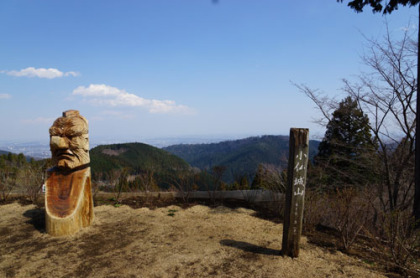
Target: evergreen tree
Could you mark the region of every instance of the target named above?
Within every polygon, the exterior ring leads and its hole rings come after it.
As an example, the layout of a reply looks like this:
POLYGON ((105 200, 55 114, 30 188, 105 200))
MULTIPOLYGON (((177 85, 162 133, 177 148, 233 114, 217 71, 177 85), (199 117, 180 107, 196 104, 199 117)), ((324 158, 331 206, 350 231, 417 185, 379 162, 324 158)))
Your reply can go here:
POLYGON ((264 187, 263 181, 265 174, 264 168, 262 164, 259 164, 254 178, 252 182, 251 188, 254 189, 259 189, 264 187))
POLYGON ((26 157, 22 154, 24 153, 19 153, 16 158, 17 162, 17 166, 20 167, 26 164, 27 162, 26 157))
POLYGON ((340 187, 352 185, 358 185, 362 186, 374 180, 374 163, 376 156, 377 145, 372 138, 369 127, 369 119, 358 106, 357 102, 348 97, 339 103, 339 107, 333 112, 332 117, 327 125, 327 129, 323 140, 319 146, 319 152, 315 159, 316 165, 322 169, 322 176, 320 182, 330 187, 340 187))

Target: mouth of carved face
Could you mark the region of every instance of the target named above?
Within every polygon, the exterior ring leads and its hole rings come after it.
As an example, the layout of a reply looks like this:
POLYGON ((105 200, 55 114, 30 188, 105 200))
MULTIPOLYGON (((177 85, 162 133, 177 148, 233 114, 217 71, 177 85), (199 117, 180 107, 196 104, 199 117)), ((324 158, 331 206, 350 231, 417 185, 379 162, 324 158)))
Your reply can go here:
POLYGON ((58 150, 55 152, 55 156, 57 161, 58 167, 63 168, 74 168, 78 166, 80 166, 81 162, 79 157, 76 153, 69 149, 61 149, 63 150, 58 150))
POLYGON ((56 153, 57 158, 68 159, 72 159, 75 155, 71 150, 67 149, 65 150, 58 150, 56 153))
POLYGON ((71 160, 75 159, 76 156, 71 150, 67 149, 65 150, 57 150, 55 154, 58 160, 64 159, 69 160, 71 160))

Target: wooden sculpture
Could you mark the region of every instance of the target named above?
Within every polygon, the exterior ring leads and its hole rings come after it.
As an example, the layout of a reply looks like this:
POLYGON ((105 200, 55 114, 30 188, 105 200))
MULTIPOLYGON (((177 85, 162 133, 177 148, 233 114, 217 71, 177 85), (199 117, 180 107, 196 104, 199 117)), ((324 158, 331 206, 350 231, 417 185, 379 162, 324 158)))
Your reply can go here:
POLYGON ((56 119, 49 131, 50 135, 50 147, 52 155, 52 160, 55 166, 48 171, 48 177, 46 183, 45 205, 46 209, 46 230, 48 234, 56 236, 76 234, 83 227, 89 226, 92 222, 94 217, 91 184, 88 131, 88 121, 75 110, 69 110, 64 112, 62 117, 56 119))

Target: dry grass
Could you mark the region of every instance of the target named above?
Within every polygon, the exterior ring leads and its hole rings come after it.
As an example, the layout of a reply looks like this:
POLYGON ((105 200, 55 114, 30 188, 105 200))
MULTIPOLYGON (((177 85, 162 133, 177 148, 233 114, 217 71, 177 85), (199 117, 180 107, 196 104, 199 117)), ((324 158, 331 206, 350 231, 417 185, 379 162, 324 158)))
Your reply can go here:
POLYGON ((32 205, 23 206, 17 203, 0 206, 0 277, 206 277, 210 276, 219 277, 384 277, 379 273, 375 272, 369 265, 339 252, 331 252, 326 249, 307 243, 304 237, 299 258, 293 259, 280 256, 282 229, 282 225, 270 221, 255 217, 255 211, 242 208, 232 209, 224 207, 211 208, 199 205, 184 209, 177 206, 162 207, 151 210, 147 208, 133 209, 124 205, 120 207, 106 206, 95 207, 95 220, 93 225, 73 236, 56 238, 43 233, 43 211, 32 205))

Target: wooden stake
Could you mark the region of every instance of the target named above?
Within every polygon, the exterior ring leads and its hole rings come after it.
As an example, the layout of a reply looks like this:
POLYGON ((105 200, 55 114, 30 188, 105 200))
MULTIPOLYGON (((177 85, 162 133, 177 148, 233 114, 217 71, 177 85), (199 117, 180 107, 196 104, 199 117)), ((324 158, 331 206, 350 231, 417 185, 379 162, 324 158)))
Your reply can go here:
POLYGON ((286 192, 286 199, 284 221, 282 247, 282 254, 292 257, 298 257, 299 253, 299 244, 301 235, 304 205, 304 198, 306 182, 308 158, 309 146, 309 129, 291 128, 290 130, 289 147, 288 181, 286 192))

